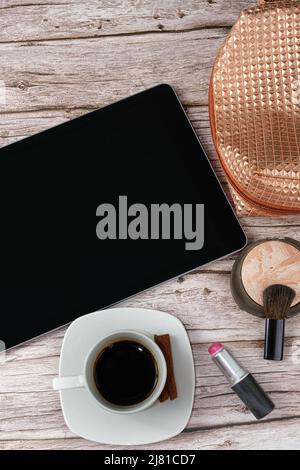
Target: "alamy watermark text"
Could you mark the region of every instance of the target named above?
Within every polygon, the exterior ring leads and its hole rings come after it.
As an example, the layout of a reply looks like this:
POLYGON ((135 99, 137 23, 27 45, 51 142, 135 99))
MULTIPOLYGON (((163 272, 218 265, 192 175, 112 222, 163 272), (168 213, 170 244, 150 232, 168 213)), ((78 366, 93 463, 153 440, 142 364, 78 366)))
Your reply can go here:
POLYGON ((97 236, 100 240, 111 239, 125 239, 129 238, 133 240, 141 239, 146 240, 148 239, 155 240, 161 239, 168 240, 172 238, 176 240, 185 239, 186 241, 185 246, 186 250, 201 250, 204 244, 204 204, 184 204, 174 203, 170 205, 165 203, 159 204, 151 204, 149 209, 146 205, 139 203, 135 203, 128 206, 127 196, 123 195, 119 197, 117 209, 114 205, 107 203, 100 204, 97 208, 96 214, 100 219, 96 227, 96 232, 97 236))

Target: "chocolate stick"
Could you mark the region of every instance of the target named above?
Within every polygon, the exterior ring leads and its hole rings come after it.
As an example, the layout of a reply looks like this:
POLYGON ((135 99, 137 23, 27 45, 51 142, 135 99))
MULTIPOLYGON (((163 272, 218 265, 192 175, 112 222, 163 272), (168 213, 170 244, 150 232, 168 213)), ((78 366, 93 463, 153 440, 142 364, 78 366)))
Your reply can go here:
POLYGON ((171 344, 169 333, 162 335, 154 335, 155 341, 161 349, 164 355, 166 361, 167 369, 167 377, 166 384, 160 397, 160 402, 165 401, 168 397, 172 400, 176 399, 178 395, 177 394, 177 388, 175 378, 172 353, 171 344))

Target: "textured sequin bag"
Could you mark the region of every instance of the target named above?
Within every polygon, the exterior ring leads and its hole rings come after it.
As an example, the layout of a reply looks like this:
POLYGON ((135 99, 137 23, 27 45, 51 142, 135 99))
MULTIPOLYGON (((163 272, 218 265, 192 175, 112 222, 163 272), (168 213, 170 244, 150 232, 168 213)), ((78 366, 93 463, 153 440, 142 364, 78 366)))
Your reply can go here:
POLYGON ((300 2, 289 0, 263 0, 256 6, 242 11, 216 58, 211 77, 209 106, 212 134, 216 150, 228 180, 233 200, 239 215, 268 215, 300 213, 300 22, 300 2))

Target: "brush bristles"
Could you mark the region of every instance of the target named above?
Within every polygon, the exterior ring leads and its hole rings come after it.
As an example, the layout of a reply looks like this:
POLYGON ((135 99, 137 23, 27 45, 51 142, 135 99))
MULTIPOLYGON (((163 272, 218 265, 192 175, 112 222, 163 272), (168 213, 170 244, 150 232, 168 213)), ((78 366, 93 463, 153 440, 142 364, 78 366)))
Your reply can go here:
POLYGON ((266 288, 263 293, 264 312, 267 319, 281 320, 285 319, 287 315, 295 296, 295 291, 291 288, 287 286, 278 284, 274 284, 266 288))

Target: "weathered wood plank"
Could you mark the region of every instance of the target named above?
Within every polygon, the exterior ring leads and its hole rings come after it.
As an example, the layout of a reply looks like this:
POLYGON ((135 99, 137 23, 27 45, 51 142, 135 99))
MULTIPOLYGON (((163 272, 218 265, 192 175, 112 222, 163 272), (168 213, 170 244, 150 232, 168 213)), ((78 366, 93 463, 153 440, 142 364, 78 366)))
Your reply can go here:
MULTIPOLYGON (((151 445, 138 447, 132 446, 127 449, 131 450, 138 449, 185 450, 189 451, 200 450, 271 450, 292 450, 299 449, 299 417, 295 417, 288 420, 282 421, 281 420, 270 422, 257 422, 251 425, 234 426, 216 429, 198 431, 184 432, 172 439, 151 445)), ((78 450, 82 449, 93 450, 105 448, 107 450, 126 449, 126 447, 104 446, 74 437, 67 439, 62 438, 54 439, 34 439, 28 440, 24 439, 4 441, 0 441, 0 449, 15 449, 19 450, 42 449, 55 449, 78 450)))
POLYGON ((255 3, 254 0, 239 0, 235 1, 221 0, 129 0, 125 2, 121 0, 107 1, 90 0, 85 2, 77 0, 61 0, 53 2, 48 0, 26 3, 13 0, 2 0, 0 10, 0 42, 53 40, 54 39, 79 38, 152 33, 162 34, 171 31, 188 31, 196 29, 211 28, 218 26, 228 27, 232 25, 242 8, 255 3))
POLYGON ((6 105, 3 112, 14 112, 68 108, 97 108, 162 82, 169 83, 175 87, 186 105, 200 105, 207 104, 208 87, 211 65, 225 34, 221 32, 217 39, 215 29, 181 34, 180 41, 176 33, 166 34, 163 41, 158 35, 134 36, 124 37, 122 41, 117 37, 107 37, 99 39, 86 39, 44 42, 31 45, 25 43, 0 44, 0 57, 10 57, 7 64, 3 61, 1 69, 1 79, 6 85, 6 105))

